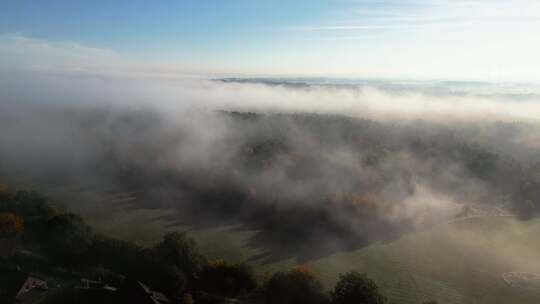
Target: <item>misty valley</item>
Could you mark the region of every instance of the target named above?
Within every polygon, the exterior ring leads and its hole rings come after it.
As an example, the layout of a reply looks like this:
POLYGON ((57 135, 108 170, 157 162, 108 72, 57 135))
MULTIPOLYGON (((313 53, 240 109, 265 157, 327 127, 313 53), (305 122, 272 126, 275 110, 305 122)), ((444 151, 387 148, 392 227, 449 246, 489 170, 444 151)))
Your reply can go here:
POLYGON ((206 0, 136 1, 0 0, 0 304, 540 304, 540 0, 406 0, 212 1, 206 0))
MULTIPOLYGON (((112 107, 103 105, 85 106, 58 104, 44 106, 36 103, 3 103, 0 112, 0 169, 3 188, 2 212, 21 214, 27 232, 17 238, 32 254, 71 269, 85 269, 86 277, 108 277, 109 283, 127 287, 116 275, 144 279, 146 284, 180 300, 188 293, 200 303, 220 303, 229 297, 248 302, 274 303, 264 293, 288 280, 315 280, 309 266, 323 281, 308 283, 316 290, 329 290, 337 280, 337 272, 346 273, 352 268, 365 272, 380 285, 383 298, 368 303, 424 303, 434 299, 443 303, 487 303, 499 297, 500 303, 518 297, 525 303, 537 301, 538 242, 534 236, 540 227, 537 218, 540 213, 540 148, 532 138, 540 138, 540 125, 528 119, 508 119, 500 116, 446 117, 421 113, 387 116, 372 108, 349 113, 299 110, 252 109, 245 104, 219 109, 185 108, 173 111, 149 105, 112 107), (204 255, 188 266, 179 257, 171 260, 177 270, 167 270, 161 261, 169 261, 163 250, 169 246, 194 246, 193 236, 204 255), (42 234, 51 229, 61 234, 71 225, 79 232, 62 236, 86 249, 54 240, 55 234, 42 234), (259 289, 248 277, 265 281, 268 271, 279 271, 259 289), (67 252, 50 249, 48 238, 66 247, 67 252), (103 235, 82 243, 80 233, 103 235), (83 217, 56 219, 66 212, 75 212, 83 217), (221 275, 235 282, 234 288, 219 280, 221 275), (96 274, 96 264, 111 274, 96 274), (131 265, 144 260, 149 269, 131 265), (174 230, 187 231, 187 235, 169 234, 174 230), (489 293, 496 283, 499 293, 489 293), (241 264, 228 264, 213 257, 241 264), (156 272, 154 277, 142 274, 156 272), (283 270, 298 266, 288 273, 283 270)), ((254 85, 304 93, 320 86, 283 82, 270 83, 253 80, 254 85)), ((324 302, 325 295, 315 293, 309 303, 324 302)), ((245 85, 245 81, 227 79, 223 85, 245 85)), ((344 280, 363 280, 354 273, 339 277, 344 280)), ((27 256, 11 263, 25 263, 37 257, 27 256)), ((78 294, 71 294, 71 301, 83 301, 78 294)), ((34 272, 51 272, 38 267, 34 265, 34 272)))

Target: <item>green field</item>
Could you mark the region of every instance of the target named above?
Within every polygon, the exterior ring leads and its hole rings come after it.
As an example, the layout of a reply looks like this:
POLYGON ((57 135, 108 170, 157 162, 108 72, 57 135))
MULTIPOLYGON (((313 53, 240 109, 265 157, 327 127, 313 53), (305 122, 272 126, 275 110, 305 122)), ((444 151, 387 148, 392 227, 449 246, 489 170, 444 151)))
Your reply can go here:
MULTIPOLYGON (((311 261, 306 264, 319 274, 327 288, 331 288, 341 273, 354 270, 366 273, 377 282, 386 296, 394 303, 420 303, 431 298, 441 303, 540 303, 540 293, 509 286, 501 276, 507 272, 519 272, 540 273, 540 219, 524 222, 511 217, 484 217, 443 224, 405 235, 392 242, 374 244, 356 251, 342 252, 311 261)), ((298 263, 294 258, 268 263, 252 258, 264 253, 262 249, 248 246, 247 242, 254 232, 230 226, 207 229, 197 229, 173 224, 167 220, 172 211, 156 209, 135 209, 129 203, 130 197, 129 193, 118 193, 85 189, 47 186, 40 189, 59 201, 65 202, 65 207, 84 216, 95 229, 108 235, 149 245, 159 240, 165 232, 173 230, 188 230, 197 241, 202 252, 211 258, 220 257, 232 261, 248 261, 253 264, 261 277, 266 273, 286 269, 298 263)))

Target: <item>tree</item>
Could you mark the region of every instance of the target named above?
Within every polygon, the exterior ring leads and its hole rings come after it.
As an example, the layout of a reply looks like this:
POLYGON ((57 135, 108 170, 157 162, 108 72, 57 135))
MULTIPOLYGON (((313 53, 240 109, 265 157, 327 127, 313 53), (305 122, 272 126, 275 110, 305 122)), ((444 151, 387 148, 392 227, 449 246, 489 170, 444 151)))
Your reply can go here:
POLYGON ((165 235, 160 243, 156 245, 154 249, 158 259, 164 263, 168 263, 175 266, 186 275, 189 279, 193 279, 200 270, 205 262, 205 258, 198 252, 195 241, 182 232, 173 232, 165 235))
POLYGON ((194 304, 194 300, 192 295, 189 293, 185 293, 184 295, 183 293, 182 302, 180 303, 185 304, 194 304))
POLYGON ((322 285, 314 273, 305 267, 299 266, 288 272, 276 272, 263 286, 259 301, 266 304, 272 304, 276 303, 281 304, 311 304, 326 303, 327 299, 326 295, 323 291, 322 285))
POLYGON ((350 272, 340 276, 340 278, 331 294, 331 304, 381 304, 386 303, 386 298, 381 295, 375 282, 368 278, 365 274, 361 274, 357 272, 350 272))
POLYGON ((14 192, 10 189, 8 185, 4 183, 0 180, 0 212, 15 212, 15 206, 13 198, 14 198, 14 192))
POLYGON ((248 265, 242 264, 231 264, 227 263, 222 260, 216 260, 210 262, 204 267, 199 275, 199 282, 200 288, 206 292, 227 297, 236 297, 248 293, 257 287, 257 283, 254 277, 252 269, 248 265))
POLYGON ((46 222, 42 246, 48 256, 58 262, 65 263, 73 265, 80 264, 84 261, 85 256, 92 244, 93 236, 91 229, 83 220, 80 216, 68 213, 52 217, 46 222))
POLYGON ((139 276, 144 273, 153 266, 151 257, 147 249, 132 242, 115 239, 99 235, 94 238, 89 253, 92 263, 104 266, 116 272, 124 274, 130 277, 134 277, 138 279, 144 279, 139 276))
POLYGON ((44 216, 48 213, 48 206, 47 198, 39 193, 35 191, 18 190, 15 194, 13 199, 16 203, 16 208, 15 212, 24 218, 44 216))
POLYGON ((0 180, 0 204, 5 204, 10 201, 11 201, 13 197, 13 193, 10 190, 9 186, 5 183, 0 180))
POLYGON ((466 164, 468 169, 477 177, 483 179, 487 179, 495 172, 499 158, 498 154, 490 152, 486 150, 476 148, 471 150, 469 153, 473 155, 468 159, 466 164))
POLYGON ((0 212, 0 238, 5 237, 11 237, 19 235, 24 231, 24 223, 22 219, 16 215, 12 213, 8 212, 0 212))
POLYGON ((158 276, 158 280, 155 286, 159 286, 165 293, 176 298, 178 298, 182 296, 186 288, 187 283, 185 274, 176 266, 172 265, 165 266, 161 266, 154 270, 158 276))

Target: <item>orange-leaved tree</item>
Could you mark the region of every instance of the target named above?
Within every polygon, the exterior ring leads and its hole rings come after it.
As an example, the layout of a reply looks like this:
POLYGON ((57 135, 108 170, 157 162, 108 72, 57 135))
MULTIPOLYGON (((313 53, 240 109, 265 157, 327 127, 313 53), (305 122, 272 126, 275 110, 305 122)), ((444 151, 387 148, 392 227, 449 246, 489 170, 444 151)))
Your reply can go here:
POLYGON ((10 237, 19 235, 23 233, 24 229, 24 223, 22 219, 18 216, 13 213, 7 212, 0 212, 0 237, 10 237))

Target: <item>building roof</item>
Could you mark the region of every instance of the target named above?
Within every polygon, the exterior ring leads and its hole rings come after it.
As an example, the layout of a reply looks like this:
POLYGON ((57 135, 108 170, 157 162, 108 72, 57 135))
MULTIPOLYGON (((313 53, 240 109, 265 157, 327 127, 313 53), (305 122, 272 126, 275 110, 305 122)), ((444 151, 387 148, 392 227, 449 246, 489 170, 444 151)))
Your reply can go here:
POLYGON ((43 280, 30 276, 29 275, 21 286, 15 297, 17 303, 22 303, 26 302, 29 303, 36 299, 40 298, 42 296, 47 292, 48 288, 47 282, 43 280))
POLYGON ((162 293, 151 290, 149 287, 139 281, 137 281, 138 284, 150 298, 154 303, 159 304, 164 303, 168 303, 169 301, 167 297, 162 293))

